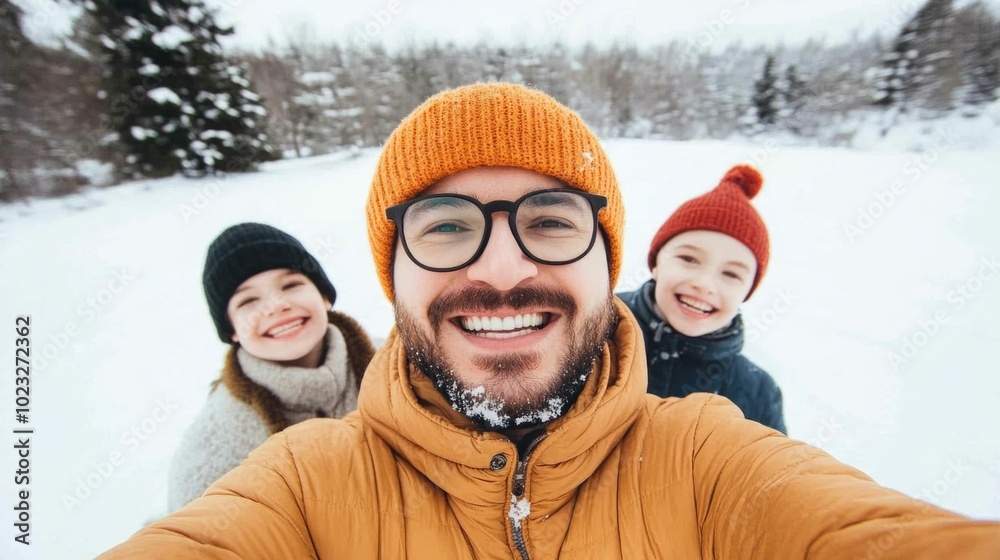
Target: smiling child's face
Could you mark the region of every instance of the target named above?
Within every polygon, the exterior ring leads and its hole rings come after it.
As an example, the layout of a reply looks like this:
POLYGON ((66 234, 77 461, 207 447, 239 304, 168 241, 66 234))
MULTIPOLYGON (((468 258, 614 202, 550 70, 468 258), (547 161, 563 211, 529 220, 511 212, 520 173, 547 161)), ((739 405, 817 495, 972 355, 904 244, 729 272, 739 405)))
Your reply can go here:
POLYGON ((730 236, 713 231, 695 230, 681 233, 669 240, 658 253, 657 264, 652 273, 655 284, 656 306, 672 327, 682 334, 693 337, 705 335, 726 326, 738 313, 740 304, 746 299, 755 277, 757 266, 756 260, 749 248, 730 236))
POLYGON ((259 273, 249 278, 239 286, 227 304, 227 314, 235 330, 232 340, 239 343, 247 352, 258 358, 290 366, 317 367, 323 350, 323 340, 327 331, 329 302, 305 275, 288 269, 276 269, 259 273))

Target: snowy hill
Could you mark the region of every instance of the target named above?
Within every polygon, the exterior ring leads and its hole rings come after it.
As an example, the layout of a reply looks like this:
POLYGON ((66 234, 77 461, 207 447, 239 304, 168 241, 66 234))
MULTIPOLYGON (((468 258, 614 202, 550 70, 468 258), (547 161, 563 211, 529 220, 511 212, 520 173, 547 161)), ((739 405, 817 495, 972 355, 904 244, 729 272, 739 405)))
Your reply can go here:
MULTIPOLYGON (((652 233, 679 203, 714 186, 732 163, 746 161, 759 165, 767 181, 757 203, 772 235, 770 272, 743 312, 750 332, 745 353, 774 376, 784 390, 787 422, 792 437, 810 441, 890 487, 974 517, 1000 519, 1000 381, 993 352, 1000 344, 1000 224, 997 220, 996 151, 973 151, 956 142, 927 142, 922 152, 797 148, 717 142, 617 141, 606 143, 625 193, 627 216, 625 264, 618 289, 636 288, 648 275, 644 260, 652 233)), ((33 427, 31 458, 31 547, 15 543, 11 524, 16 456, 9 442, 0 456, 6 482, 0 494, 5 523, 2 558, 89 558, 128 537, 150 519, 165 513, 167 465, 181 434, 201 408, 226 348, 215 336, 199 281, 208 242, 226 226, 245 220, 268 222, 294 234, 317 256, 338 289, 337 309, 358 318, 374 337, 384 337, 392 322, 391 308, 380 291, 367 245, 363 206, 378 152, 365 150, 359 157, 327 156, 266 164, 263 172, 223 179, 142 181, 63 199, 0 207, 0 303, 9 330, 0 352, 5 364, 14 363, 14 317, 30 314, 32 358, 30 422, 15 424, 11 376, 1 414, 11 428, 33 427)))

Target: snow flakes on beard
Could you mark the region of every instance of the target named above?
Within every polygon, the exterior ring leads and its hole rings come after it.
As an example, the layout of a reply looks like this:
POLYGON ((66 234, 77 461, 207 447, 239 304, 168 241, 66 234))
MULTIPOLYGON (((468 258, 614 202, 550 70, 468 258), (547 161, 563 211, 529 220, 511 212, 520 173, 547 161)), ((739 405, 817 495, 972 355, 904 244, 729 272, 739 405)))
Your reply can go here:
MULTIPOLYGON (((551 421, 565 414, 575 402, 607 340, 611 337, 617 325, 617 316, 610 293, 606 303, 590 316, 582 319, 580 331, 572 331, 556 375, 544 383, 523 377, 524 371, 537 367, 540 356, 536 353, 510 354, 491 359, 478 356, 472 358, 476 366, 493 373, 492 383, 506 383, 507 393, 516 393, 519 398, 515 403, 502 395, 488 394, 484 385, 468 386, 459 379, 451 363, 418 326, 413 316, 396 305, 396 322, 410 362, 420 368, 432 381, 453 408, 469 418, 484 431, 499 431, 537 426, 551 421)), ((576 307, 570 296, 552 290, 520 288, 504 294, 485 288, 472 288, 435 300, 427 311, 437 334, 443 317, 469 298, 489 311, 505 304, 516 309, 533 305, 553 307, 564 312, 566 323, 572 325, 576 307)))

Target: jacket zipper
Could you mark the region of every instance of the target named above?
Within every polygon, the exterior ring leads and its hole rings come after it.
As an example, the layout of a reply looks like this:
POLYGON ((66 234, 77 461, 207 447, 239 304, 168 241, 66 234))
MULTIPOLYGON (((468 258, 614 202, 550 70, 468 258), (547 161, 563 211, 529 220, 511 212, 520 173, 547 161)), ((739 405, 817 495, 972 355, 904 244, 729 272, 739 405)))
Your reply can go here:
MULTIPOLYGON (((511 508, 523 497, 525 489, 526 473, 527 464, 531 454, 537 445, 545 438, 547 434, 543 432, 537 436, 530 443, 526 449, 524 456, 519 458, 515 472, 512 490, 511 508)), ((512 516, 510 520, 514 543, 520 555, 522 560, 530 560, 524 539, 520 520, 516 521, 512 516)))
MULTIPOLYGON (((664 321, 655 322, 656 328, 652 348, 654 355, 649 365, 659 362, 662 351, 659 346, 665 329, 669 329, 664 321)), ((663 385, 663 391, 665 395, 669 395, 671 380, 675 368, 675 364, 672 360, 670 363, 666 363, 661 369, 659 377, 663 378, 659 385, 663 385), (667 371, 662 371, 663 368, 667 371)), ((676 346, 673 350, 676 351, 676 346)))

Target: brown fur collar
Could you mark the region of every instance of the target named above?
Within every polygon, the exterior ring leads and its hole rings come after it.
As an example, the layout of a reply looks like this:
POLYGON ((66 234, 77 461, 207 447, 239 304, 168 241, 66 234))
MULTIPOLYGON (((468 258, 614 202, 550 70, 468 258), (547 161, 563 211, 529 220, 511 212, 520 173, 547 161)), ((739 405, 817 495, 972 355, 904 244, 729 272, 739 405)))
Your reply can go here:
POLYGON ((360 387, 362 378, 375 352, 375 349, 368 334, 364 330, 353 318, 336 311, 330 311, 328 314, 329 322, 340 330, 344 338, 348 352, 351 369, 354 375, 356 386, 360 387))
MULTIPOLYGON (((280 431, 289 426, 289 422, 282 411, 281 401, 269 390, 253 381, 244 374, 237 358, 238 346, 233 345, 227 353, 220 378, 212 383, 213 392, 221 382, 233 396, 251 406, 260 416, 272 434, 280 431)), ((361 379, 375 351, 374 347, 368 335, 356 321, 347 315, 334 311, 328 311, 329 323, 339 329, 342 334, 346 344, 350 368, 353 373, 356 387, 360 387, 361 379)))

